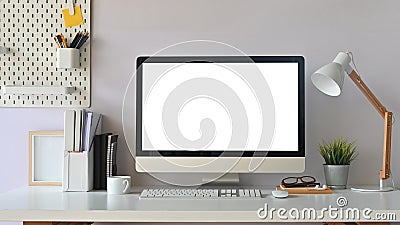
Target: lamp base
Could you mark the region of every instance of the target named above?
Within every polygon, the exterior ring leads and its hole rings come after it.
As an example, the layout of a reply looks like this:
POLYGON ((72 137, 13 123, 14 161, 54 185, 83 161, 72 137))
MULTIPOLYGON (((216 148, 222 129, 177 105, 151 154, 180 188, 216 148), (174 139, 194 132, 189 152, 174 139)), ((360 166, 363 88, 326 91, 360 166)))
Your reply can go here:
POLYGON ((394 191, 394 188, 392 187, 368 187, 364 188, 351 188, 352 191, 359 192, 387 192, 394 191))
POLYGON ((384 179, 380 179, 380 183, 379 187, 373 187, 375 186, 370 187, 360 188, 351 188, 352 191, 359 192, 385 192, 394 191, 394 187, 391 187, 387 185, 387 180, 389 179, 382 180, 384 179))

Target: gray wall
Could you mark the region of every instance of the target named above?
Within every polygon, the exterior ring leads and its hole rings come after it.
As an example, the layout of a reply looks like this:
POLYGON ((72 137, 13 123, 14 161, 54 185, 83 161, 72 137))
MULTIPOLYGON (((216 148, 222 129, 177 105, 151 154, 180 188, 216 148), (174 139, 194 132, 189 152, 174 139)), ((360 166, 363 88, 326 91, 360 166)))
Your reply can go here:
MULTIPOLYGON (((123 134, 121 120, 123 97, 126 85, 134 71, 135 59, 138 55, 150 55, 167 46, 178 42, 196 39, 206 39, 219 41, 235 46, 250 55, 299 54, 306 58, 306 147, 307 155, 306 174, 311 174, 323 181, 322 160, 315 149, 322 138, 328 139, 341 136, 356 140, 360 150, 360 156, 352 165, 349 182, 353 184, 377 184, 380 166, 383 141, 383 120, 352 83, 350 79, 345 80, 344 90, 340 98, 329 97, 322 94, 312 86, 309 78, 311 73, 320 66, 330 61, 341 50, 353 52, 360 74, 384 105, 398 115, 400 111, 400 76, 398 76, 398 55, 400 51, 400 15, 398 11, 400 7, 400 1, 392 0, 372 1, 358 0, 350 1, 346 0, 324 1, 317 0, 243 1, 212 0, 192 1, 177 0, 158 1, 94 0, 92 4, 92 110, 101 113, 105 116, 103 126, 104 130, 123 134)), ((2 108, 0 112, 1 124, 0 135, 2 156, 0 160, 0 192, 26 185, 28 180, 28 130, 63 130, 63 109, 14 109, 2 108)), ((133 175, 135 184, 152 184, 158 182, 145 174, 138 175, 134 171, 134 162, 121 137, 119 160, 121 172, 133 175)), ((286 174, 265 174, 261 175, 241 175, 242 181, 247 184, 277 184, 286 174)), ((398 122, 394 125, 393 136, 392 168, 395 181, 399 182, 400 178, 398 162, 400 155, 399 129, 398 122)))

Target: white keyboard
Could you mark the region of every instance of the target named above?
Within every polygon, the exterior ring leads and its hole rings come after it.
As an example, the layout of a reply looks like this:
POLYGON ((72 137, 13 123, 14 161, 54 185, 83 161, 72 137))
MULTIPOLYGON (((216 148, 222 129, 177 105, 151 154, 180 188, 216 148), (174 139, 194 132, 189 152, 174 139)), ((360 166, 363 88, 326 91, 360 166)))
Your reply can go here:
POLYGON ((254 199, 261 198, 261 191, 258 189, 244 189, 234 188, 232 189, 145 189, 140 193, 140 198, 153 199, 165 199, 169 198, 182 199, 254 199))

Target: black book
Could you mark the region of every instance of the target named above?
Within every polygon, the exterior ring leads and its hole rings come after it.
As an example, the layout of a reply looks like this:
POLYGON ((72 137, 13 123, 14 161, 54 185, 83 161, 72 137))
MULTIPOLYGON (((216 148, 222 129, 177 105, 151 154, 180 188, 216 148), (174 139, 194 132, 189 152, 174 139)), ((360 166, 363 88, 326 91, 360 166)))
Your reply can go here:
POLYGON ((106 172, 107 146, 108 136, 112 134, 109 133, 104 133, 106 134, 96 135, 95 139, 94 154, 94 189, 99 190, 106 190, 107 183, 106 179, 106 172))
POLYGON ((100 166, 101 158, 100 160, 101 139, 101 135, 95 135, 94 140, 94 150, 93 148, 94 160, 93 176, 94 188, 96 190, 100 190, 101 186, 100 181, 101 174, 100 176, 100 166))

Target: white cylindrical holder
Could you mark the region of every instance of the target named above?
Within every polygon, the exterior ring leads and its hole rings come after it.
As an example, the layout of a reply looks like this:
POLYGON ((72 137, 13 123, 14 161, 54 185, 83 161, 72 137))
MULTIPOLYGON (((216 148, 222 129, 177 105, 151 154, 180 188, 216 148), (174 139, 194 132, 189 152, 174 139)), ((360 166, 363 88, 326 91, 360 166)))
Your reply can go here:
POLYGON ((59 68, 66 68, 64 69, 73 68, 79 68, 80 62, 80 60, 79 49, 71 48, 57 48, 56 59, 56 67, 59 68))

